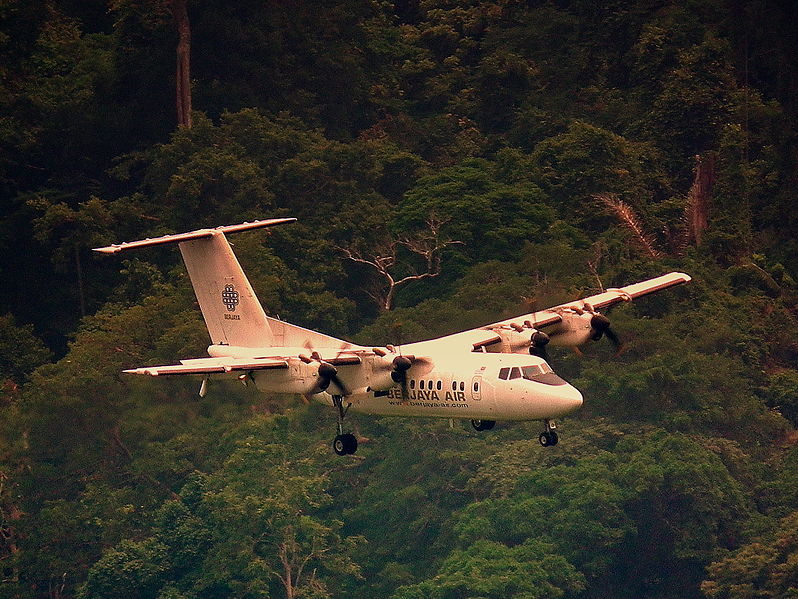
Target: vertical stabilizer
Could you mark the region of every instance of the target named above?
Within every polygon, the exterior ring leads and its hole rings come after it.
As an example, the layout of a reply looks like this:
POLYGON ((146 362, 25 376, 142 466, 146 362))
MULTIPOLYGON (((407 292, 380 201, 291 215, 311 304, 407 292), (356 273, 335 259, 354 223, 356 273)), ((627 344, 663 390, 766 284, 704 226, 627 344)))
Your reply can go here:
POLYGON ((267 227, 294 222, 295 218, 278 218, 217 227, 95 248, 95 251, 106 254, 115 254, 126 250, 178 243, 213 344, 255 348, 286 347, 310 351, 320 349, 335 349, 340 351, 353 347, 350 343, 321 333, 267 317, 224 234, 267 227))
POLYGON ((270 326, 264 311, 222 231, 217 231, 210 237, 180 242, 179 247, 182 255, 213 344, 249 347, 269 346, 272 335, 270 326))

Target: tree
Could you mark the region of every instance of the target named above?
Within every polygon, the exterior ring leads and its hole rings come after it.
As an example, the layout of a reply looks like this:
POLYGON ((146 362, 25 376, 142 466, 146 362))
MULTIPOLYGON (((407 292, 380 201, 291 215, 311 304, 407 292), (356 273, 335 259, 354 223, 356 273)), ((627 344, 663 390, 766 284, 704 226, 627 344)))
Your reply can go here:
POLYGON ((441 255, 445 247, 462 242, 441 239, 440 230, 443 224, 432 217, 427 222, 427 230, 415 233, 413 237, 384 241, 374 254, 365 255, 358 250, 350 248, 340 248, 346 258, 356 263, 372 267, 387 282, 387 287, 370 294, 382 311, 390 311, 393 307, 396 290, 401 286, 410 282, 438 276, 441 272, 441 255), (396 270, 398 266, 399 251, 401 247, 422 259, 423 266, 426 270, 422 272, 413 271, 397 279, 396 270))
POLYGON ((177 125, 192 128, 191 54, 191 29, 188 11, 188 0, 110 0, 110 9, 118 15, 116 26, 119 28, 126 19, 138 21, 151 32, 160 28, 170 15, 177 34, 175 79, 175 98, 177 125))
POLYGON ((412 586, 401 587, 392 595, 392 599, 456 599, 462 597, 481 597, 487 599, 534 599, 578 593, 584 589, 584 579, 567 560, 555 552, 553 546, 531 539, 521 544, 511 547, 488 541, 478 541, 465 550, 456 550, 445 560, 438 573, 431 579, 412 586))
POLYGON ((178 34, 178 42, 176 50, 177 61, 175 78, 176 84, 176 100, 178 125, 190 128, 192 124, 192 98, 190 68, 191 46, 191 31, 188 13, 188 0, 167 0, 167 4, 172 14, 178 34))
POLYGON ((755 598, 782 599, 792 599, 798 592, 798 525, 798 512, 794 512, 779 522, 773 531, 735 551, 729 556, 713 562, 707 569, 707 579, 700 585, 704 595, 710 599, 751 599, 755 598))
POLYGON ((11 314, 0 316, 0 379, 3 391, 8 391, 9 387, 14 388, 27 380, 28 376, 35 368, 48 361, 51 356, 50 352, 34 334, 32 325, 19 326, 11 314))

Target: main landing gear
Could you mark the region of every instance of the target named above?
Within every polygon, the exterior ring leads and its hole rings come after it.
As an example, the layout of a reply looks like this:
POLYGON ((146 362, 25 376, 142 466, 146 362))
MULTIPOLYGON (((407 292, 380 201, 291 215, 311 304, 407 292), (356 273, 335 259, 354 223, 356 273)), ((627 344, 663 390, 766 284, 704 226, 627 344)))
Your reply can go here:
POLYGON ((558 435, 556 431, 556 425, 554 421, 546 420, 544 422, 546 430, 539 435, 539 441, 542 447, 548 447, 558 444, 558 435))
POLYGON ((337 434, 333 441, 333 449, 336 454, 340 456, 352 454, 356 452, 358 445, 356 437, 351 433, 343 434, 343 421, 349 406, 344 409, 343 402, 343 396, 339 395, 332 395, 333 403, 337 410, 337 434))

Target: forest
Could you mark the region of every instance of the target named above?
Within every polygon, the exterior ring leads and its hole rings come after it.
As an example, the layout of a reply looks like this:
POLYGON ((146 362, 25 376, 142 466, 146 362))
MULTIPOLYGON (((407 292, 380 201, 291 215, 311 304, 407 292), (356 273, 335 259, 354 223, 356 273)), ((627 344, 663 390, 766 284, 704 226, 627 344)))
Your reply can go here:
POLYGON ((798 7, 786 0, 526 0, 0 0, 0 596, 15 599, 385 598, 390 599, 734 599, 798 597, 798 49, 798 7), (584 393, 584 407, 559 423, 560 444, 539 446, 540 423, 499 423, 492 431, 475 432, 468 422, 349 416, 360 443, 358 454, 338 458, 329 447, 336 426, 333 409, 292 396, 265 395, 234 381, 214 381, 203 399, 194 377, 132 377, 122 369, 205 356, 209 339, 178 251, 167 246, 110 259, 90 251, 100 245, 258 219, 296 216, 296 224, 238 235, 231 241, 268 314, 359 343, 397 345, 467 329, 675 270, 691 274, 693 282, 610 310, 621 350, 604 341, 549 352, 551 366, 584 393))

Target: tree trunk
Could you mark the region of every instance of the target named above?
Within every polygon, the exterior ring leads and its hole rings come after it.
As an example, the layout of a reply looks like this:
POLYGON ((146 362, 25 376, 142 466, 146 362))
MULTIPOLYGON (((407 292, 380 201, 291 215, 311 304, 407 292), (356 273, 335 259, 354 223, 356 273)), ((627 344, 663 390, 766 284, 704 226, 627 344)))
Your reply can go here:
POLYGON ((187 7, 188 0, 169 0, 169 6, 173 16, 179 37, 176 53, 176 101, 178 125, 190 128, 192 124, 192 106, 190 70, 191 33, 187 7))

